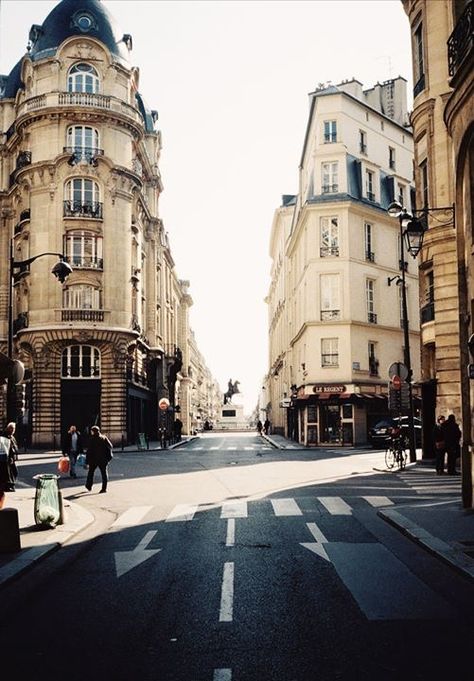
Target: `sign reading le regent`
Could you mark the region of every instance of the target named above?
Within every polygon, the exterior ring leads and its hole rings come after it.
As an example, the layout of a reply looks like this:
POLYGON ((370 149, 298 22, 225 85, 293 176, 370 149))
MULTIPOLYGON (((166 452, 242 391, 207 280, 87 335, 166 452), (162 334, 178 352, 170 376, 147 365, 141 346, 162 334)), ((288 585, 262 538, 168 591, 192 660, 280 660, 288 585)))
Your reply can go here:
POLYGON ((313 388, 313 393, 344 393, 346 390, 346 386, 342 385, 327 385, 329 386, 321 385, 314 385, 313 388))

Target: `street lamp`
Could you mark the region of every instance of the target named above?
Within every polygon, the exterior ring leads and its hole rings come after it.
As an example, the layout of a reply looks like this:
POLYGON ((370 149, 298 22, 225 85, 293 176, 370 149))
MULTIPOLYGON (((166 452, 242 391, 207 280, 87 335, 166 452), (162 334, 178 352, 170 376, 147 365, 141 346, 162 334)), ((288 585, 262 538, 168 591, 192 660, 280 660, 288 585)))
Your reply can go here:
MULTIPOLYGON (((13 295, 14 269, 25 267, 41 257, 48 255, 54 255, 60 258, 51 271, 58 280, 63 283, 72 271, 71 266, 65 261, 65 257, 62 253, 48 252, 42 253, 27 259, 20 261, 14 261, 13 242, 11 238, 10 245, 9 270, 9 288, 8 311, 8 343, 7 352, 9 360, 13 360, 13 295)), ((16 421, 16 414, 15 393, 14 389, 15 383, 13 376, 7 377, 7 422, 16 421)))
POLYGON ((422 218, 418 218, 409 213, 397 202, 392 202, 388 207, 387 211, 390 216, 399 219, 400 233, 400 248, 401 276, 388 278, 388 286, 395 278, 401 286, 402 306, 402 318, 404 337, 404 363, 407 369, 407 377, 409 405, 408 421, 410 462, 416 462, 416 451, 413 412, 412 372, 410 351, 408 311, 407 306, 405 268, 405 238, 407 249, 415 258, 421 249, 427 222, 422 218))

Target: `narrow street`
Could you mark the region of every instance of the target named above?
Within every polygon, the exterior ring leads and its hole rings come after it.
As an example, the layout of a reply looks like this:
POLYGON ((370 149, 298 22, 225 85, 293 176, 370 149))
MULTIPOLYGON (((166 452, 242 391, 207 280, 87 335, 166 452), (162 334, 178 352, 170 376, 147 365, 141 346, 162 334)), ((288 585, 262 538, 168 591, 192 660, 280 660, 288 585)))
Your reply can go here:
MULTIPOLYGON (((474 596, 471 585, 387 524, 377 514, 378 509, 416 501, 426 504, 443 502, 458 494, 459 480, 437 477, 418 468, 395 474, 385 472, 382 453, 368 450, 276 450, 255 434, 209 433, 175 450, 116 454, 110 472, 109 492, 100 496, 98 479, 91 494, 84 490, 85 470, 77 480, 63 480, 62 495, 94 511, 95 525, 2 591, 3 613, 2 638, 10 643, 6 669, 20 679, 90 679, 184 681, 224 681, 330 679, 437 679, 453 677, 468 665, 474 596)), ((35 466, 26 458, 21 464, 21 477, 27 481, 35 466)))

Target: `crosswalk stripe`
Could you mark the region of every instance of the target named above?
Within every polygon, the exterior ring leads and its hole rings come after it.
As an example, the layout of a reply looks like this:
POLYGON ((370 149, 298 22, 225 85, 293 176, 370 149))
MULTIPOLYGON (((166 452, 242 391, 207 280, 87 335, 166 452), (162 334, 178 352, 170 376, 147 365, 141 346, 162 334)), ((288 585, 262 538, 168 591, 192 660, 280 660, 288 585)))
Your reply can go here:
POLYGON ((393 502, 385 496, 363 496, 362 498, 366 500, 370 505, 377 508, 389 505, 393 505, 393 502))
POLYGON ((352 511, 351 507, 340 497, 318 497, 319 501, 324 505, 331 515, 351 515, 352 511))
POLYGON ((234 502, 224 502, 222 506, 221 518, 244 518, 248 517, 248 510, 246 501, 238 501, 234 502))
POLYGON ((293 498, 287 498, 285 499, 271 499, 271 501, 275 515, 278 516, 298 516, 302 515, 302 512, 293 498))
POLYGON ((196 513, 198 507, 197 505, 183 504, 177 504, 172 510, 168 516, 165 522, 170 522, 191 521, 196 513))
POLYGON ((123 527, 137 525, 154 506, 138 506, 136 507, 132 507, 123 513, 112 523, 111 527, 123 527))
POLYGON ((221 448, 218 446, 214 446, 209 448, 211 449, 209 450, 217 450, 221 448))

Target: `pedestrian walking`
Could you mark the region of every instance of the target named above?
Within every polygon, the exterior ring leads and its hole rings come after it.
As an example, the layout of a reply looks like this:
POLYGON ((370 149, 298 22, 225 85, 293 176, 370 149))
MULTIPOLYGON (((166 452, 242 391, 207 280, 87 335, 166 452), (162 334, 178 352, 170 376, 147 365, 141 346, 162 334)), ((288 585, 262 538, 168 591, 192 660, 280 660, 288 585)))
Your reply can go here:
POLYGON ((75 469, 77 458, 79 454, 83 453, 83 447, 82 436, 80 432, 78 432, 75 425, 71 425, 65 437, 62 450, 64 455, 69 457, 70 465, 70 477, 75 478, 77 477, 75 469))
POLYGON ((0 439, 0 495, 3 499, 5 492, 15 492, 15 483, 18 476, 18 470, 15 462, 18 460, 18 446, 14 435, 16 427, 15 422, 9 422, 0 439))
POLYGON ((257 430, 260 435, 262 434, 263 425, 260 419, 257 422, 257 430))
POLYGON ((177 416, 174 422, 173 427, 175 439, 176 443, 181 441, 182 433, 182 429, 183 425, 181 420, 177 416))
POLYGON ((271 424, 268 418, 266 418, 263 428, 266 435, 268 435, 270 430, 271 424))
POLYGON ((447 456, 447 471, 449 475, 456 475, 456 461, 460 454, 460 449, 461 431, 457 423, 453 414, 450 414, 442 426, 447 456))
POLYGON ((107 467, 113 457, 112 450, 112 444, 106 436, 101 434, 99 427, 95 425, 91 427, 91 435, 86 455, 86 463, 89 468, 85 487, 91 492, 92 488, 94 475, 96 468, 100 469, 102 480, 102 487, 99 493, 105 493, 107 489, 108 477, 107 467))
POLYGON ((435 452, 436 474, 440 475, 444 473, 446 447, 443 426, 445 422, 445 416, 439 415, 433 433, 433 437, 435 452))

